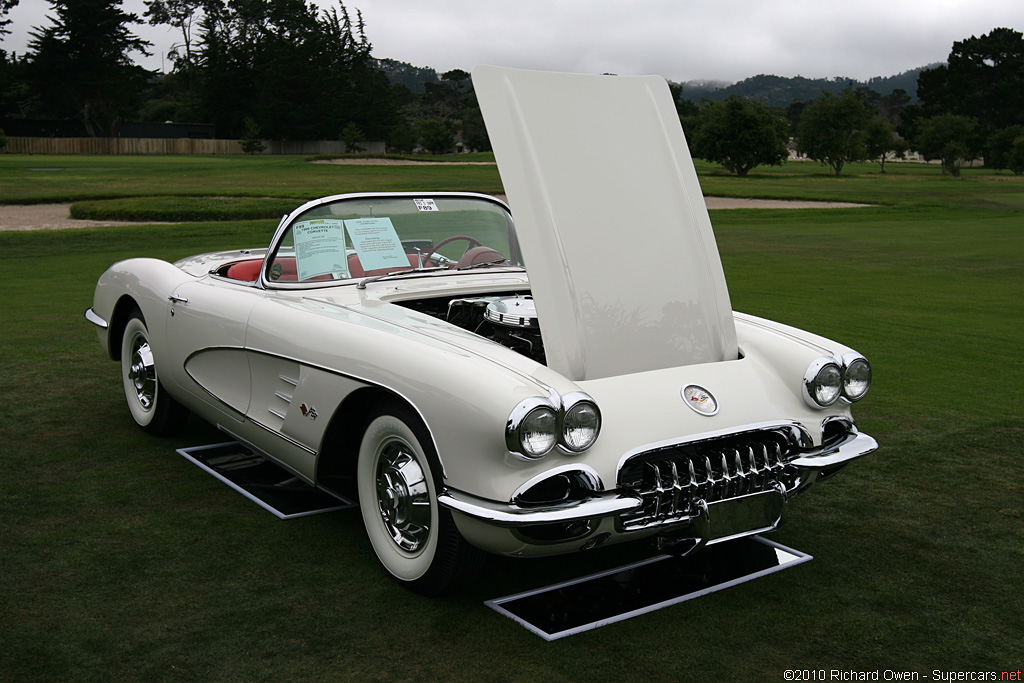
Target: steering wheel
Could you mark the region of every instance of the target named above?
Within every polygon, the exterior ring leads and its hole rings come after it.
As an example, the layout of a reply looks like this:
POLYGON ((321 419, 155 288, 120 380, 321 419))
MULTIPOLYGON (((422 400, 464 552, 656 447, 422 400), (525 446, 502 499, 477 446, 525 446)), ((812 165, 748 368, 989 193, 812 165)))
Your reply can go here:
POLYGON ((472 237, 464 235, 454 235, 443 239, 431 248, 428 254, 420 262, 425 265, 425 264, 429 263, 430 259, 439 248, 455 240, 465 240, 470 243, 467 247, 467 252, 470 248, 482 246, 482 243, 478 240, 472 237))

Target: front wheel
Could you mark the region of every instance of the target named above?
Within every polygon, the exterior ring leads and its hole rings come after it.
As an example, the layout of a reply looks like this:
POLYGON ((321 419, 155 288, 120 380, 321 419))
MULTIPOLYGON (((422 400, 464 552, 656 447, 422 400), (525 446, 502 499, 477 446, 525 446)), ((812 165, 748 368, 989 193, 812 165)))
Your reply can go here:
POLYGON ((466 542, 458 531, 450 512, 437 504, 439 465, 426 430, 415 416, 404 410, 392 410, 395 414, 383 414, 370 421, 360 444, 357 468, 358 497, 363 521, 369 540, 379 560, 394 578, 414 591, 427 595, 439 595, 450 591, 472 578, 482 565, 483 553, 466 542))
POLYGON ((128 408, 136 424, 146 432, 159 436, 172 434, 179 430, 188 416, 188 410, 167 393, 159 379, 146 325, 140 311, 135 310, 128 322, 122 338, 121 363, 123 386, 128 408))

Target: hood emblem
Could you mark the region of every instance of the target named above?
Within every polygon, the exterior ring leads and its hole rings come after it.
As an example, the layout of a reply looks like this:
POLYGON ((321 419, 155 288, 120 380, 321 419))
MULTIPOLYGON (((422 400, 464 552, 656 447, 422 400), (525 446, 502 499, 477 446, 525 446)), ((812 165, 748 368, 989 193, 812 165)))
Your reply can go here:
POLYGON ((707 416, 712 416, 718 413, 719 407, 717 400, 709 391, 698 385, 687 385, 682 389, 681 394, 683 399, 689 407, 698 413, 707 416))

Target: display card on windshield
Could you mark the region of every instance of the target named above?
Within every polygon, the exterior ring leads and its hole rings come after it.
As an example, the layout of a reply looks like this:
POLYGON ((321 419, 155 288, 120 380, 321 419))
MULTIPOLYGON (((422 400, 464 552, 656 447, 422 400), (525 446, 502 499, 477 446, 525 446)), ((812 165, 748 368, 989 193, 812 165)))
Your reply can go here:
POLYGON ((315 219, 296 223, 292 229, 295 250, 297 274, 299 281, 330 274, 342 278, 348 278, 349 274, 343 225, 343 221, 335 219, 315 219))
POLYGON ((344 224, 363 269, 367 271, 385 268, 409 268, 409 260, 404 251, 400 240, 389 217, 363 218, 345 220, 344 224))

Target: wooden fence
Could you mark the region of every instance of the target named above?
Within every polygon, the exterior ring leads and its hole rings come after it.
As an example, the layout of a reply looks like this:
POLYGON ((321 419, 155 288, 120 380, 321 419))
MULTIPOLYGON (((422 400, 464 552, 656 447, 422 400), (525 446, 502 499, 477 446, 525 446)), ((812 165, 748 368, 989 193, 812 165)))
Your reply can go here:
MULTIPOLYGON (((15 137, 8 137, 6 152, 28 154, 122 154, 137 155, 190 154, 223 155, 244 154, 239 140, 178 138, 61 138, 15 137)), ((265 140, 263 154, 294 154, 298 155, 341 154, 345 152, 345 143, 334 141, 275 141, 265 140)), ((384 142, 364 142, 360 144, 367 153, 382 154, 386 151, 384 142)))

